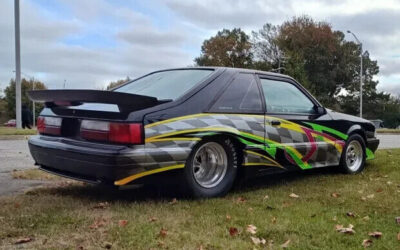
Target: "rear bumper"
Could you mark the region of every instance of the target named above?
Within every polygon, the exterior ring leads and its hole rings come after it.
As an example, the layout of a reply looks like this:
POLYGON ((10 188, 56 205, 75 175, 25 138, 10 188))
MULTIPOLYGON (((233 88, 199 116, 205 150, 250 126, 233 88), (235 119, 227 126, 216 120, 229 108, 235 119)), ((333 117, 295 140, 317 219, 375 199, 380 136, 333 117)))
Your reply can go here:
POLYGON ((367 148, 371 150, 373 152, 375 152, 377 149, 379 145, 379 141, 380 143, 379 139, 375 138, 371 138, 367 139, 367 148))
POLYGON ((98 183, 113 184, 115 181, 138 172, 146 171, 146 167, 150 165, 146 161, 146 154, 143 145, 133 146, 108 145, 86 142, 82 142, 65 138, 53 137, 39 135, 30 137, 29 144, 29 149, 36 163, 43 170, 59 175, 79 180, 94 183, 98 183))

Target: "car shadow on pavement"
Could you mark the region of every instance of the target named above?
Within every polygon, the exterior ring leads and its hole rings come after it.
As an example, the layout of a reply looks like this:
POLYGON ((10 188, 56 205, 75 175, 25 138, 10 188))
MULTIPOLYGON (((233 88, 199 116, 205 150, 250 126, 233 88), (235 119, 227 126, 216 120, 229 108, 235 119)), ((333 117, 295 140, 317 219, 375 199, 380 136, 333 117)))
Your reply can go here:
MULTIPOLYGON (((122 189, 118 189, 112 186, 82 184, 75 182, 67 182, 70 184, 64 184, 45 187, 37 189, 32 192, 44 194, 71 197, 88 201, 99 202, 117 202, 165 201, 169 201, 175 198, 182 200, 191 200, 190 196, 188 196, 180 186, 174 185, 170 182, 156 185, 140 185, 122 189)), ((241 195, 258 189, 284 185, 289 185, 297 180, 312 179, 322 175, 329 176, 342 175, 336 168, 324 168, 322 169, 314 169, 302 172, 293 172, 269 175, 240 181, 234 186, 230 193, 234 195, 241 195)))

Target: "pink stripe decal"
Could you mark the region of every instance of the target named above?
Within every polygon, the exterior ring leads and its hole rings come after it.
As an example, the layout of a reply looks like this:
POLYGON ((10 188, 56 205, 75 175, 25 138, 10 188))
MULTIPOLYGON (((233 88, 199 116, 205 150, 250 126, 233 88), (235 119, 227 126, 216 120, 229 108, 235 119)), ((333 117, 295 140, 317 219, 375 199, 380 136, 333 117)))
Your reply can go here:
POLYGON ((316 132, 314 131, 304 127, 302 127, 302 128, 306 135, 308 139, 311 144, 311 148, 310 150, 302 159, 303 162, 308 162, 308 161, 315 152, 317 148, 317 145, 312 135, 313 132, 316 132))

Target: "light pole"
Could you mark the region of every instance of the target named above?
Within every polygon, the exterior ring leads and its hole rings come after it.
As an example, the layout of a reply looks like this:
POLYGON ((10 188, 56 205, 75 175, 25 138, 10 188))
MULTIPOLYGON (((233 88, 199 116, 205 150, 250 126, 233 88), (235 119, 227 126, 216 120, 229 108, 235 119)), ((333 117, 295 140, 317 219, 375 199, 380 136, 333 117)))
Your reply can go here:
POLYGON ((362 44, 354 33, 349 30, 347 30, 347 34, 348 33, 352 34, 360 47, 360 116, 362 119, 362 111, 363 89, 362 84, 363 86, 363 53, 362 44))
POLYGON ((15 28, 15 49, 16 75, 15 79, 16 95, 16 128, 21 128, 22 123, 21 120, 22 113, 21 112, 21 75, 20 54, 20 29, 19 8, 19 0, 15 0, 14 2, 14 6, 15 28))

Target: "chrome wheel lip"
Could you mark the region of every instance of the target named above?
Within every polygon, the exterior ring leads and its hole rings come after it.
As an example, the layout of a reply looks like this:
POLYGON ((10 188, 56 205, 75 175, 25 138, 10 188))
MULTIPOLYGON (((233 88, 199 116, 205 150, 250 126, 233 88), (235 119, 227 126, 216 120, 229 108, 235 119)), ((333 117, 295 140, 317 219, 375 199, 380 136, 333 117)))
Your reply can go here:
POLYGON ((361 166, 363 161, 364 152, 363 154, 363 148, 360 142, 356 140, 352 140, 348 145, 346 151, 346 162, 347 166, 350 170, 354 172, 358 170, 361 166))
POLYGON ((228 167, 228 157, 225 150, 219 143, 213 142, 207 142, 199 147, 195 153, 192 164, 192 172, 194 179, 201 187, 206 188, 212 188, 218 185, 224 178, 226 174, 228 167))

